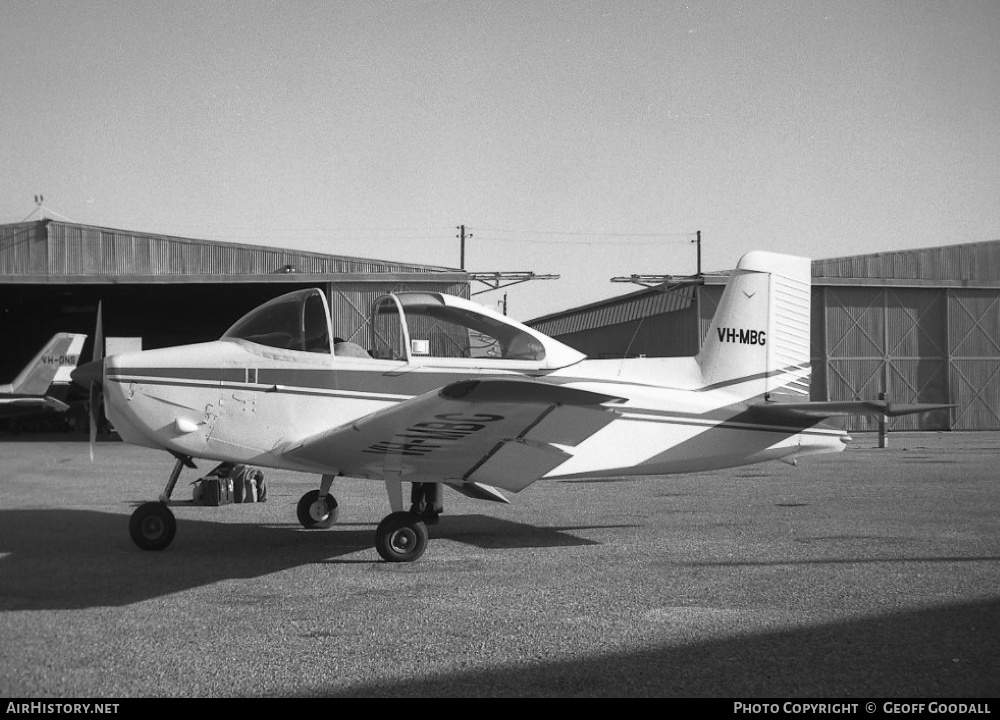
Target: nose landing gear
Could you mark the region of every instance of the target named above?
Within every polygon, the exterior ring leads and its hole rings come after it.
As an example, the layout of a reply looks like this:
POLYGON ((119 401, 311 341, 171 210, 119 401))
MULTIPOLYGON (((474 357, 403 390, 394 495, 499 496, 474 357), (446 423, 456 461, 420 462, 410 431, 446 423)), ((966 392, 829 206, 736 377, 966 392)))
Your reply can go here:
POLYGON ((135 510, 130 518, 129 531, 131 538, 136 545, 144 550, 163 550, 171 543, 176 533, 177 526, 175 516, 165 503, 157 501, 143 503, 135 510))
POLYGON ((177 526, 175 516, 167 505, 183 467, 196 467, 189 456, 176 455, 176 461, 163 492, 158 500, 141 504, 132 514, 129 524, 130 537, 137 546, 144 550, 162 550, 170 545, 176 533, 177 526))

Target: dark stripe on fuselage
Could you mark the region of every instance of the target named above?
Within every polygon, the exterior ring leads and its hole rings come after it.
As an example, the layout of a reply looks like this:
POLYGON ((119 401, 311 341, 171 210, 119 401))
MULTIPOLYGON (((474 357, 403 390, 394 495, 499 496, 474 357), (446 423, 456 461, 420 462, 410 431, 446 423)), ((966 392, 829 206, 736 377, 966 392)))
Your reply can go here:
MULTIPOLYGON (((247 383, 259 385, 301 388, 317 390, 378 391, 371 388, 371 384, 399 384, 407 389, 393 394, 422 394, 459 380, 520 377, 542 382, 561 385, 581 382, 681 390, 685 388, 672 388, 650 382, 639 382, 622 378, 609 378, 536 374, 514 371, 491 371, 425 370, 393 363, 390 368, 351 369, 335 367, 323 368, 113 368, 109 380, 122 375, 132 378, 199 381, 203 383, 247 383)), ((707 392, 797 371, 810 369, 808 365, 796 365, 773 371, 758 373, 689 389, 694 392, 707 392)))
POLYGON ((749 381, 760 380, 780 375, 791 372, 810 369, 810 365, 795 365, 776 370, 763 372, 738 378, 715 383, 698 388, 696 392, 703 392, 735 386, 749 381))
POLYGON ((392 369, 352 370, 328 368, 259 368, 255 369, 233 368, 114 368, 108 370, 107 381, 134 382, 152 385, 228 389, 237 389, 247 391, 274 392, 276 388, 281 392, 322 396, 339 393, 364 393, 376 396, 414 396, 433 391, 458 380, 470 378, 471 373, 427 372, 402 372, 395 375, 392 369))

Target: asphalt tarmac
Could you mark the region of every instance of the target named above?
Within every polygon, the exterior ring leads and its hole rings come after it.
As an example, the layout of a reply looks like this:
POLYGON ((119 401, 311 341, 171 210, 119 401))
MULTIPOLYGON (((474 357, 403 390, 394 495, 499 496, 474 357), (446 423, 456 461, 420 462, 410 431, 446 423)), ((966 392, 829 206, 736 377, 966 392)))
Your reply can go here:
MULTIPOLYGON (((99 443, 93 464, 85 441, 0 442, 0 698, 43 698, 403 696, 565 696, 757 698, 997 698, 1000 692, 1000 439, 998 433, 915 433, 890 436, 888 449, 877 449, 875 436, 863 435, 842 454, 683 476, 582 482, 539 482, 514 497, 512 506, 475 501, 446 490, 446 512, 422 560, 409 564, 384 564, 373 548, 374 528, 388 509, 382 485, 357 480, 337 483, 341 522, 330 531, 302 530, 295 519, 295 504, 317 478, 267 470, 268 501, 260 504, 177 508, 178 536, 165 552, 142 552, 128 539, 127 522, 133 506, 160 494, 173 462, 167 454, 111 442, 99 443)), ((190 498, 190 482, 211 466, 183 473, 174 498, 190 498)))

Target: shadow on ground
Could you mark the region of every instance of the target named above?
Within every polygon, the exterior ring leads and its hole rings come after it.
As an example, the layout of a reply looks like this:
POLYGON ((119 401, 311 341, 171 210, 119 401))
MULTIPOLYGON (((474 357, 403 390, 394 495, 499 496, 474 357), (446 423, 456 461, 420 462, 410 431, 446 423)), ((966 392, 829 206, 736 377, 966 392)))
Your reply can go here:
MULTIPOLYGON (((167 551, 153 552, 139 550, 128 537, 128 516, 83 510, 32 509, 0 511, 0 610, 72 609, 121 606, 232 578, 252 578, 311 563, 382 562, 374 553, 374 524, 341 524, 324 531, 305 531, 298 524, 270 525, 178 519, 178 535, 167 551)), ((571 534, 584 528, 543 528, 480 515, 452 515, 430 529, 432 553, 435 540, 445 538, 486 549, 577 546, 595 543, 571 534)))
POLYGON ((360 686, 346 693, 316 689, 316 695, 365 697, 530 696, 676 697, 755 698, 861 698, 861 705, 854 714, 864 714, 864 701, 891 698, 996 698, 1000 693, 1000 601, 990 600, 813 627, 679 645, 670 645, 576 661, 556 661, 418 679, 393 684, 360 686))

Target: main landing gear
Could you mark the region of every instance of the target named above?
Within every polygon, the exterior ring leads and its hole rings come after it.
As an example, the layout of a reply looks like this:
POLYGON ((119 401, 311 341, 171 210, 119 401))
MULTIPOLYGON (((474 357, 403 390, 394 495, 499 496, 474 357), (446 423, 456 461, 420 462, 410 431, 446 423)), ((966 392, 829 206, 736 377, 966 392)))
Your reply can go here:
POLYGON ((398 511, 390 514, 381 521, 376 530, 376 549, 380 556, 388 562, 413 562, 422 556, 428 545, 429 537, 426 525, 416 514, 405 511, 398 511))
MULTIPOLYGON (((401 483, 386 483, 393 511, 378 524, 376 531, 375 547, 380 556, 387 562, 414 562, 423 555, 429 542, 428 527, 420 515, 402 510, 402 494, 401 483)), ((158 500, 141 504, 132 514, 129 524, 130 537, 139 548, 150 551, 164 550, 175 538, 177 527, 176 519, 168 504, 183 467, 196 467, 189 456, 178 456, 163 493, 158 500)), ((320 489, 307 492, 297 503, 297 518, 304 529, 327 529, 334 525, 338 517, 338 503, 330 491, 336 475, 323 475, 320 489)))
MULTIPOLYGON (((420 558, 427 548, 429 537, 426 525, 420 517, 414 513, 396 510, 384 518, 377 527, 375 547, 380 556, 387 562, 412 562, 420 558)), ((325 529, 331 527, 336 521, 339 506, 330 491, 335 475, 323 475, 320 489, 307 492, 300 500, 297 507, 297 514, 300 524, 307 529, 325 529)), ((394 496, 399 495, 390 488, 390 503, 396 508, 401 502, 401 496, 397 503, 394 496)))

